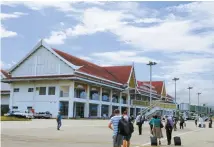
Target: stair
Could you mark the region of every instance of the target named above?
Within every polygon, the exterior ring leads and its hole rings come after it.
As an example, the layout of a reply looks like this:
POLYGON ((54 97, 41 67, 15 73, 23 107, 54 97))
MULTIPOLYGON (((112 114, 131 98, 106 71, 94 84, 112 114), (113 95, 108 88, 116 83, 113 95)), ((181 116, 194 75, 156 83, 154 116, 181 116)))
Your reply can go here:
POLYGON ((153 109, 157 109, 156 105, 161 101, 154 101, 152 105, 148 107, 141 111, 141 115, 144 115, 151 112, 152 113, 151 111, 153 111, 153 109))

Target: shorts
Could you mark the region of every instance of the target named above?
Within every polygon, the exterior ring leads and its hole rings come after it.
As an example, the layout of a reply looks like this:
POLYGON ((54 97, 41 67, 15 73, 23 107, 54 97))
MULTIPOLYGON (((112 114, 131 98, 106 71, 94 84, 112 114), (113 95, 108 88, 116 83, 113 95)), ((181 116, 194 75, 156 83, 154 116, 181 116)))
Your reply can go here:
POLYGON ((127 135, 129 136, 123 136, 123 140, 130 141, 131 137, 131 135, 127 135))
POLYGON ((119 134, 115 135, 113 137, 113 147, 121 147, 121 146, 123 143, 123 136, 119 134))

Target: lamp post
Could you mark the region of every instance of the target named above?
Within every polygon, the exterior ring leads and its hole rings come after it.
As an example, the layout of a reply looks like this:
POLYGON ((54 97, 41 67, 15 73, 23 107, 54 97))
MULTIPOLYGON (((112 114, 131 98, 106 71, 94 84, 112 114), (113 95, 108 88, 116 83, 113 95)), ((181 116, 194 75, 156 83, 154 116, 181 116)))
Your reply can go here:
POLYGON ((151 89, 152 85, 152 66, 156 65, 158 63, 150 61, 148 62, 150 63, 146 64, 150 66, 150 107, 152 104, 152 98, 151 93, 152 87, 151 89))
POLYGON ((190 110, 191 101, 190 98, 190 90, 194 88, 193 87, 189 87, 186 89, 189 89, 189 112, 190 110))
POLYGON ((199 95, 202 93, 197 93, 198 97, 198 117, 199 115, 199 95))
POLYGON ((175 81, 175 104, 176 102, 176 81, 180 79, 178 78, 174 77, 176 78, 171 79, 175 81))

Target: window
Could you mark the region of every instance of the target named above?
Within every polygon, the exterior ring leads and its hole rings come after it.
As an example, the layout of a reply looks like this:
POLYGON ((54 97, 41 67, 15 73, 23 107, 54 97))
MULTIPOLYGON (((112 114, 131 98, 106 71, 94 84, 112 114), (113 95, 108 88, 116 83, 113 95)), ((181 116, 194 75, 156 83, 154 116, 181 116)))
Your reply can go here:
POLYGON ((61 86, 60 89, 60 97, 69 97, 69 86, 61 86))
POLYGON ((28 88, 28 92, 33 92, 34 89, 32 88, 28 88))
POLYGON ((19 92, 19 88, 14 88, 14 92, 19 92))
POLYGON ((11 108, 15 109, 18 109, 18 106, 14 106, 11 108))
POLYGON ((32 109, 32 106, 28 106, 27 109, 32 109))
POLYGON ((48 95, 55 95, 55 87, 49 87, 48 91, 48 95))
POLYGON ((46 95, 46 87, 39 87, 39 95, 46 95))

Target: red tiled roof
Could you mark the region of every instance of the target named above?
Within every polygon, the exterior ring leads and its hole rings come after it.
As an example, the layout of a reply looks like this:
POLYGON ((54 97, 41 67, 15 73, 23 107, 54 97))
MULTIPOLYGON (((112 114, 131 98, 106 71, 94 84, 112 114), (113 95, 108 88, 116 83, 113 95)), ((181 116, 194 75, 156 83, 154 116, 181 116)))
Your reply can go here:
POLYGON ((7 78, 10 78, 11 77, 8 73, 7 71, 1 69, 1 73, 7 78))
POLYGON ((55 52, 69 62, 77 66, 82 66, 81 68, 76 71, 79 71, 85 73, 102 78, 104 78, 104 79, 116 82, 123 84, 126 84, 128 80, 131 71, 131 67, 133 66, 126 66, 108 67, 102 67, 92 63, 79 58, 66 53, 58 50, 57 49, 53 49, 55 52))
POLYGON ((123 83, 124 84, 128 82, 129 78, 129 77, 131 73, 132 66, 109 66, 107 67, 102 67, 104 68, 115 77, 121 82, 119 83, 123 83))
MULTIPOLYGON (((156 91, 157 91, 157 93, 161 95, 162 91, 163 83, 163 81, 152 81, 152 86, 154 86, 156 91)), ((143 83, 147 84, 151 84, 150 83, 149 81, 138 81, 138 85, 141 84, 143 85, 143 83)))

